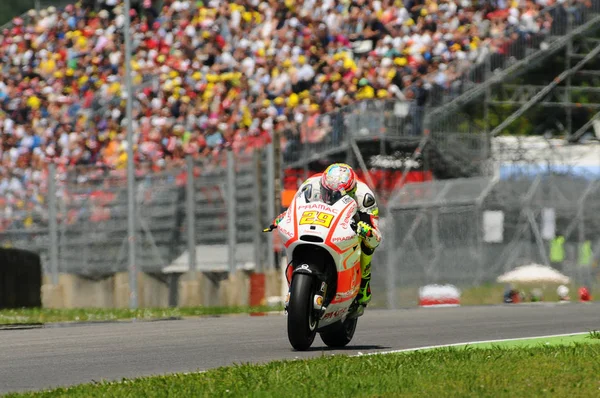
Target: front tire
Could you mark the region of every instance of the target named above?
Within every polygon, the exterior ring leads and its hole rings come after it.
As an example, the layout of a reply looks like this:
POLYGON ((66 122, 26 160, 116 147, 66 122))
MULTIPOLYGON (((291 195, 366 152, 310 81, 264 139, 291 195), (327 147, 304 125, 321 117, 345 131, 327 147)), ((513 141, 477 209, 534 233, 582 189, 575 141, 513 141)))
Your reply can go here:
POLYGON ((320 334, 322 341, 328 346, 334 348, 340 348, 346 346, 352 339, 356 329, 358 318, 348 319, 344 322, 339 321, 322 331, 320 334))
POLYGON ((291 285, 290 298, 288 306, 287 328, 289 341, 294 349, 299 351, 303 351, 309 348, 312 344, 316 335, 316 331, 317 321, 313 307, 313 297, 315 293, 315 279, 309 275, 303 274, 297 274, 293 277, 291 285))

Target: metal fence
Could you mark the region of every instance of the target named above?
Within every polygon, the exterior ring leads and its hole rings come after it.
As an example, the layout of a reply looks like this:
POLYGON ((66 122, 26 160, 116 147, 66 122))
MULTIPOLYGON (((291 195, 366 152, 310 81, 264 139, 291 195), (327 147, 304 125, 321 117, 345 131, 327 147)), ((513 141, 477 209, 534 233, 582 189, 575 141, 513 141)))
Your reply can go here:
POLYGON ((332 153, 353 152, 353 142, 360 142, 403 138, 420 139, 423 132, 420 126, 424 116, 425 108, 417 106, 415 102, 390 100, 365 100, 341 108, 335 111, 312 116, 300 126, 299 130, 291 130, 284 133, 287 143, 282 152, 284 167, 300 167, 312 161, 317 161, 332 153))
MULTIPOLYGON (((595 265, 600 257, 600 201, 600 178, 586 179, 574 174, 523 176, 507 173, 500 179, 482 177, 407 184, 395 191, 383 206, 381 224, 384 234, 383 246, 375 253, 373 278, 374 306, 394 307, 415 304, 418 288, 429 283, 453 283, 463 289, 493 282, 498 275, 516 266, 531 262, 549 263, 573 278, 577 284, 596 284, 595 265), (549 253, 549 240, 554 236, 564 236, 564 258, 557 262, 549 253), (593 260, 581 261, 581 249, 590 243, 593 260)), ((246 155, 227 152, 216 158, 177 163, 158 171, 140 164, 136 174, 136 266, 138 270, 156 275, 193 269, 203 272, 227 272, 233 269, 271 268, 275 264, 271 240, 259 230, 273 219, 275 206, 273 146, 246 155)), ((125 170, 103 170, 95 168, 75 167, 45 179, 51 184, 42 184, 37 192, 5 195, 0 202, 0 245, 28 248, 42 254, 45 273, 55 279, 60 271, 95 277, 127 270, 127 203, 125 170)), ((343 115, 345 132, 340 138, 342 142, 355 135, 363 113, 356 110, 343 115)), ((365 116, 364 127, 375 136, 386 137, 388 133, 403 130, 387 129, 384 120, 365 116)))
POLYGON ((418 106, 415 101, 404 101, 376 99, 360 101, 332 112, 316 115, 310 120, 304 123, 299 131, 290 130, 283 133, 286 143, 282 152, 284 169, 306 169, 299 179, 304 179, 312 172, 321 171, 327 163, 342 161, 350 164, 362 173, 366 182, 375 189, 382 202, 386 202, 394 185, 374 179, 368 180, 367 171, 384 171, 399 172, 417 170, 429 170, 439 178, 463 177, 489 173, 491 150, 489 140, 485 134, 470 132, 462 133, 440 132, 428 132, 422 127, 429 108, 418 106))
POLYGON ((423 145, 427 139, 421 123, 426 111, 425 107, 420 107, 414 102, 378 99, 361 101, 328 113, 317 115, 311 120, 306 121, 298 131, 290 129, 281 133, 285 143, 282 149, 282 169, 285 173, 284 178, 287 189, 297 188, 301 182, 314 173, 322 172, 325 167, 334 162, 344 162, 353 166, 360 178, 366 182, 375 192, 380 204, 385 204, 394 187, 402 181, 402 173, 408 171, 429 173, 432 168, 444 168, 439 159, 439 152, 434 145, 429 145, 425 151, 423 145), (421 146, 421 151, 414 152, 421 146))
MULTIPOLYGON (((239 269, 267 269, 274 264, 267 252, 272 246, 260 232, 273 213, 268 206, 274 207, 272 195, 268 195, 265 181, 269 171, 267 150, 238 154, 226 152, 215 158, 192 161, 158 171, 142 166, 136 170, 135 184, 136 222, 136 267, 138 271, 157 275, 172 272, 184 272, 191 269, 203 272, 227 272, 239 269)), ((127 182, 125 170, 105 170, 87 167, 76 167, 63 172, 51 167, 47 181, 56 181, 41 188, 38 203, 30 197, 14 198, 0 201, 0 245, 27 248, 42 254, 45 274, 56 280, 58 273, 72 273, 92 278, 128 270, 127 199, 127 182)))
MULTIPOLYGON (((453 284, 464 290, 494 283, 499 275, 518 266, 533 263, 550 265, 572 278, 574 286, 598 286, 598 263, 600 259, 600 179, 591 180, 576 176, 547 174, 531 177, 517 176, 507 179, 483 177, 448 180, 405 185, 390 201, 384 225, 385 244, 378 254, 373 285, 378 294, 379 304, 392 308, 416 304, 418 298, 417 289, 428 284, 453 284), (559 244, 561 248, 551 253, 551 244, 559 244)), ((496 297, 496 302, 500 302, 501 297, 496 297)))
MULTIPOLYGON (((67 178, 62 185, 63 191, 58 204, 59 235, 58 242, 58 271, 67 272, 90 276, 106 274, 127 270, 127 190, 126 177, 123 172, 93 172, 84 168, 76 169, 67 173, 67 178)), ((172 170, 162 173, 140 173, 136 179, 136 215, 138 240, 136 265, 142 270, 148 272, 156 272, 167 266, 172 258, 176 243, 175 234, 177 227, 177 211, 180 187, 177 179, 179 170, 172 170)))

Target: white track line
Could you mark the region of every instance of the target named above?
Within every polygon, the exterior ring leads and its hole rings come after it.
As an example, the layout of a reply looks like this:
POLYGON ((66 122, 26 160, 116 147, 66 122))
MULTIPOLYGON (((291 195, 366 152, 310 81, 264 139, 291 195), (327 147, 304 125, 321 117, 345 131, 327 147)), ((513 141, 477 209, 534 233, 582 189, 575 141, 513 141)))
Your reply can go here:
POLYGON ((529 340, 538 339, 570 336, 587 334, 590 332, 577 332, 573 333, 559 334, 550 335, 536 336, 521 338, 500 339, 492 340, 487 340, 467 342, 447 344, 427 346, 412 348, 388 351, 376 352, 364 354, 360 352, 356 355, 352 356, 359 356, 382 355, 398 353, 418 351, 419 350, 425 350, 450 347, 472 345, 481 344, 502 342, 522 340, 529 340))

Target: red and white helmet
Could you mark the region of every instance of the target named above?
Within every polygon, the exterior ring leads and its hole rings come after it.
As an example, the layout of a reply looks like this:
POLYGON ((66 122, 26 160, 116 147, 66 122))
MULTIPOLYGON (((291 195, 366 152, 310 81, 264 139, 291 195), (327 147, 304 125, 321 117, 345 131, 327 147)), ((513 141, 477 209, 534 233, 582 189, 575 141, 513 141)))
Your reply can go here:
POLYGON ((332 205, 347 194, 352 196, 356 193, 357 182, 356 175, 351 166, 343 163, 334 163, 328 167, 322 174, 320 182, 321 190, 321 199, 327 204, 332 205))

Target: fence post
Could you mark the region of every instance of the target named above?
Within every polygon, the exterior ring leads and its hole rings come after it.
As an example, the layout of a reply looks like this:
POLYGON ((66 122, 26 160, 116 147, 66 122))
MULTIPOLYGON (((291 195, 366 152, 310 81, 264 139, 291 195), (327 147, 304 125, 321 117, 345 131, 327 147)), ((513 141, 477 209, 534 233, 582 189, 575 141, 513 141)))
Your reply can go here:
POLYGON ((49 249, 50 255, 50 261, 51 279, 54 286, 58 285, 58 236, 57 213, 57 201, 56 178, 56 166, 53 162, 49 164, 48 185, 48 201, 49 223, 49 229, 50 245, 49 249))
POLYGON ((192 156, 188 155, 186 158, 186 207, 187 231, 188 261, 189 270, 192 280, 196 281, 196 247, 195 224, 195 203, 194 172, 194 165, 192 156))
POLYGON ((230 273, 234 273, 236 269, 236 261, 235 257, 236 251, 236 199, 235 174, 235 160, 233 151, 229 150, 227 153, 227 182, 226 180, 227 188, 227 210, 228 232, 228 255, 229 269, 230 273))
MULTIPOLYGON (((275 216, 275 157, 274 144, 270 143, 267 147, 267 216, 269 221, 274 220, 275 216)), ((273 239, 271 238, 267 240, 268 255, 267 258, 268 269, 272 271, 275 267, 274 260, 274 250, 273 239)))
POLYGON ((138 281, 136 261, 137 230, 135 192, 136 188, 135 177, 133 129, 133 94, 131 70, 131 54, 130 9, 130 0, 124 0, 125 16, 123 31, 124 31, 125 53, 125 84, 127 92, 126 110, 127 128, 127 164, 128 226, 127 230, 128 238, 128 269, 130 296, 129 305, 131 309, 138 309, 138 281))
MULTIPOLYGON (((252 166, 254 180, 256 185, 253 194, 253 198, 255 211, 254 228, 254 235, 253 239, 254 247, 254 258, 256 270, 257 273, 262 273, 264 269, 263 262, 263 257, 261 251, 262 226, 263 224, 261 206, 261 198, 263 191, 264 193, 261 169, 261 151, 255 150, 253 153, 253 159, 252 166)), ((271 239, 270 235, 267 239, 271 239)))

